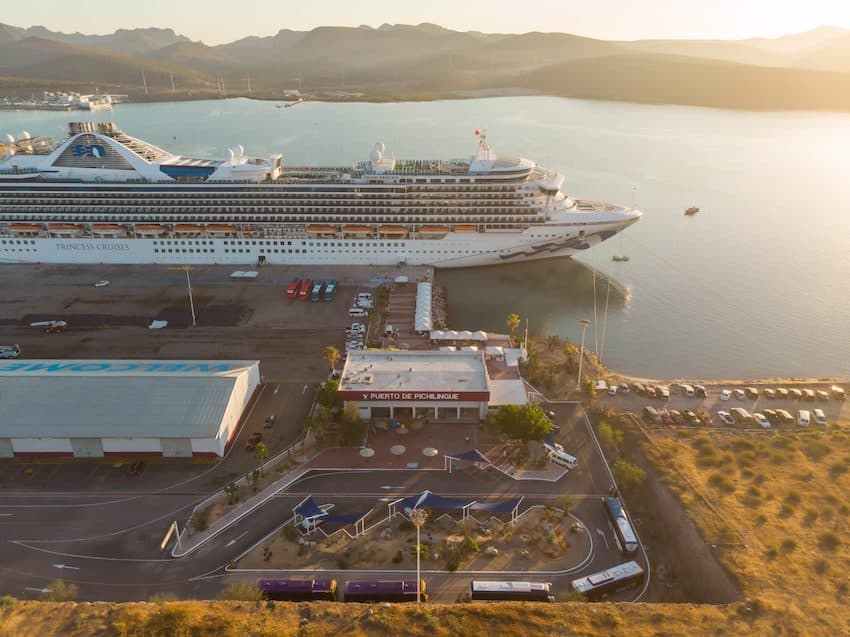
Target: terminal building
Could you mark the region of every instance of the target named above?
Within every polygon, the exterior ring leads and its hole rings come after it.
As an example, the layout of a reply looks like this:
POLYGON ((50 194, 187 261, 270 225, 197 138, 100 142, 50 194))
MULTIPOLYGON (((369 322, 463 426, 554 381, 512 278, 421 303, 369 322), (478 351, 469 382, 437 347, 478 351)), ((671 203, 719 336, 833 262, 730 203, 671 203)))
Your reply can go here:
POLYGON ((349 354, 340 377, 339 395, 346 405, 356 404, 362 419, 376 419, 387 418, 400 420, 427 419, 431 421, 477 421, 485 418, 489 408, 507 404, 524 404, 528 402, 528 396, 523 382, 518 375, 499 374, 508 378, 491 378, 490 366, 481 351, 402 350, 357 350, 349 354))
POLYGON ((125 456, 165 456, 169 457, 222 456, 237 432, 243 413, 260 383, 259 361, 62 360, 0 360, 0 457, 49 455, 75 457, 125 456))

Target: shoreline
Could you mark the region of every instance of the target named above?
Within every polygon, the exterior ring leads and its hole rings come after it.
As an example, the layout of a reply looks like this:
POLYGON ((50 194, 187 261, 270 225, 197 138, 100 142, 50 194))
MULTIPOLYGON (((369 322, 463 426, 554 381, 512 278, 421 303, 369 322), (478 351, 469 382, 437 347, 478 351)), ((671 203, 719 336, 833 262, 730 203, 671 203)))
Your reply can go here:
MULTIPOLYGON (((842 377, 813 377, 775 376, 760 378, 705 378, 701 379, 681 377, 663 378, 654 378, 627 374, 616 371, 595 358, 593 351, 586 348, 584 354, 586 367, 584 371, 589 372, 595 368, 598 373, 592 380, 603 379, 613 379, 619 382, 636 383, 667 384, 683 383, 692 385, 697 384, 708 386, 717 386, 721 385, 733 387, 752 385, 765 385, 774 384, 778 385, 827 384, 841 384, 850 385, 850 378, 842 377)), ((529 343, 534 345, 540 351, 545 350, 547 346, 546 336, 529 336, 529 343)), ((567 339, 561 338, 562 342, 578 348, 579 344, 567 339)), ((588 374, 584 373, 582 375, 589 378, 588 374)), ((543 391, 544 395, 548 392, 543 391)))
MULTIPOLYGON (((310 94, 305 92, 303 102, 380 104, 399 103, 420 103, 442 101, 461 101, 477 99, 492 99, 516 97, 545 97, 596 102, 617 103, 644 106, 664 106, 697 108, 736 112, 763 113, 825 113, 845 114, 850 113, 850 106, 845 108, 820 106, 777 107, 751 107, 686 101, 649 100, 607 97, 592 97, 545 92, 536 90, 505 87, 506 88, 479 89, 459 92, 395 94, 376 93, 370 94, 366 91, 351 91, 349 95, 310 94)), ((237 99, 244 99, 262 102, 290 102, 294 100, 282 96, 240 93, 224 96, 214 93, 205 94, 197 93, 148 95, 132 93, 131 89, 119 86, 116 91, 130 91, 128 100, 119 104, 174 104, 183 102, 222 101, 237 99)), ((40 109, 9 109, 10 112, 25 111, 36 111, 40 109)))

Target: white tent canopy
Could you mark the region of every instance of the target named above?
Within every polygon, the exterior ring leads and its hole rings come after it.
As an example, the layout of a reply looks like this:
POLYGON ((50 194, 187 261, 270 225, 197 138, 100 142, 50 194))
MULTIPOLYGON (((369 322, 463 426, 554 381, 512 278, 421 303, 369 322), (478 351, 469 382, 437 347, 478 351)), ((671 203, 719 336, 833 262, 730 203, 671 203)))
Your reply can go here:
POLYGON ((432 301, 432 284, 429 282, 420 282, 417 286, 416 307, 415 311, 414 326, 415 331, 420 332, 430 332, 432 327, 432 317, 431 313, 432 301))
POLYGON ((473 332, 466 330, 461 331, 449 330, 432 330, 430 333, 430 339, 434 341, 442 341, 446 340, 453 341, 468 341, 487 342, 487 334, 482 331, 473 332))

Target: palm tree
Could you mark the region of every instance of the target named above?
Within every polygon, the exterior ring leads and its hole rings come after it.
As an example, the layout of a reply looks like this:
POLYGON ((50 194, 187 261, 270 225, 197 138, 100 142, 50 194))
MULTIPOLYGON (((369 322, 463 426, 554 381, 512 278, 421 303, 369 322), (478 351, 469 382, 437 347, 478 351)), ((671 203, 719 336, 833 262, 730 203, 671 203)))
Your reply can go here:
POLYGON ((258 442, 253 451, 253 456, 257 463, 258 467, 261 465, 264 460, 268 458, 268 449, 264 442, 258 442))
POLYGON ((517 313, 510 313, 507 317, 506 324, 510 331, 512 337, 515 338, 517 330, 521 323, 521 319, 517 313))
POLYGON ((335 368, 336 364, 339 360, 341 355, 339 351, 336 347, 332 345, 328 345, 324 350, 323 357, 329 364, 332 372, 335 368))

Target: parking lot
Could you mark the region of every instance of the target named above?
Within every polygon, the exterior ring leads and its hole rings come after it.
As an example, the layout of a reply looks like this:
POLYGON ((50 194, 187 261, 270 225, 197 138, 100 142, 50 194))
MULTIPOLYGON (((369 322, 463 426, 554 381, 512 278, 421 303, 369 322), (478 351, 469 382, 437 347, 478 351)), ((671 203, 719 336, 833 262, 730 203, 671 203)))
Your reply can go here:
MULTIPOLYGON (((768 423, 771 428, 797 428, 797 415, 800 410, 812 412, 816 409, 822 410, 827 425, 850 422, 850 409, 846 400, 836 398, 831 390, 836 383, 832 381, 786 383, 778 382, 750 383, 746 384, 718 383, 704 384, 707 396, 686 396, 681 384, 653 385, 657 388, 666 387, 669 391, 669 399, 638 393, 630 382, 629 392, 624 392, 619 385, 615 396, 603 391, 598 392, 598 399, 611 408, 643 415, 645 421, 649 422, 653 419, 643 411, 649 405, 658 411, 663 420, 660 424, 673 424, 699 426, 715 426, 744 428, 761 427, 768 423), (732 410, 744 409, 750 416, 757 413, 767 416, 767 423, 760 424, 754 420, 738 417, 732 410), (782 419, 779 415, 772 415, 771 411, 785 410, 791 417, 790 421, 782 419), (717 414, 722 411, 730 414, 733 422, 723 422, 717 414), (687 412, 693 412, 700 422, 689 420, 687 412), (806 399, 805 390, 811 390, 811 399, 806 399)), ((810 427, 818 426, 812 417, 810 427)))

